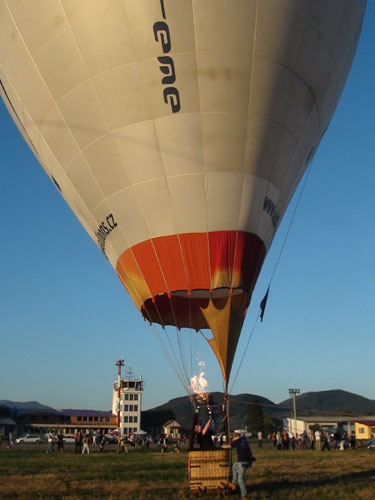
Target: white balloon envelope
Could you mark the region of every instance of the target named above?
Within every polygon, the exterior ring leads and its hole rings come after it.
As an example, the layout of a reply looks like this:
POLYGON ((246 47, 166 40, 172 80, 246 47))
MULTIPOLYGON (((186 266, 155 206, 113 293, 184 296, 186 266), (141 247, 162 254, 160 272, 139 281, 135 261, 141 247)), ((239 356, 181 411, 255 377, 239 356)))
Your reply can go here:
POLYGON ((345 83, 358 42, 366 1, 356 0, 108 0, 86 1, 66 0, 30 1, 4 0, 0 4, 0 92, 22 135, 79 220, 112 264, 139 310, 147 320, 165 325, 213 330, 212 346, 227 384, 241 328, 261 266, 286 208, 329 123, 345 83))

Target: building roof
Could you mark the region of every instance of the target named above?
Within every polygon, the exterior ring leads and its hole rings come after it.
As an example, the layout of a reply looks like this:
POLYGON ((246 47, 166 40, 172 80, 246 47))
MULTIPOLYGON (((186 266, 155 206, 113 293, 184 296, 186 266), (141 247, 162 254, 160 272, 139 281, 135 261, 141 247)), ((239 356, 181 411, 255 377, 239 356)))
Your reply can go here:
POLYGON ((84 416, 91 417, 89 416, 96 417, 109 417, 113 416, 113 415, 112 411, 86 410, 88 409, 64 409, 60 410, 64 415, 69 416, 84 416))
POLYGON ((375 420, 357 420, 354 422, 364 425, 371 426, 375 426, 375 420))
POLYGON ((9 418, 0 418, 0 426, 4 426, 8 425, 11 426, 16 425, 16 423, 13 419, 9 418))
POLYGON ((174 420, 169 420, 164 424, 162 426, 163 428, 168 427, 178 428, 182 428, 182 425, 181 425, 174 420))
MULTIPOLYGON (((297 416, 297 420, 305 422, 316 423, 325 423, 330 424, 328 423, 350 422, 375 421, 375 416, 371 415, 372 416, 365 416, 363 415, 359 416, 337 415, 318 415, 316 416, 297 416)), ((293 417, 285 417, 291 420, 294 420, 293 417)), ((369 424, 372 425, 374 424, 369 424)))

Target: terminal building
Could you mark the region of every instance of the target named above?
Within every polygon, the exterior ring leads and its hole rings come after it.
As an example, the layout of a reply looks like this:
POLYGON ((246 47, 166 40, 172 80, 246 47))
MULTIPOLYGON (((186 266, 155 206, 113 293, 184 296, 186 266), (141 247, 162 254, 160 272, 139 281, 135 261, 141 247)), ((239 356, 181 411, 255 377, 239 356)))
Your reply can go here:
MULTIPOLYGON (((84 434, 115 434, 118 429, 122 435, 134 433, 143 434, 141 427, 141 418, 142 396, 144 388, 144 381, 142 377, 134 378, 130 367, 126 371, 126 377, 121 377, 121 367, 124 362, 120 362, 118 379, 114 383, 112 397, 112 411, 107 411, 80 409, 67 409, 41 408, 18 409, 15 417, 10 418, 11 409, 4 407, 4 411, 0 415, 0 432, 3 437, 12 431, 16 436, 25 433, 33 433, 44 434, 51 431, 62 432, 67 435, 74 435, 79 431, 84 434)), ((147 413, 146 419, 150 428, 154 429, 153 420, 149 422, 147 413)))
POLYGON ((137 433, 141 431, 141 415, 142 395, 144 388, 144 382, 141 375, 138 379, 134 379, 131 372, 129 370, 125 378, 121 377, 114 382, 113 391, 112 413, 118 415, 119 429, 122 436, 130 433, 137 433), (119 389, 119 383, 120 385, 120 392, 119 389))
POLYGON ((367 440, 375 437, 375 416, 321 415, 322 416, 299 416, 295 418, 287 417, 283 419, 283 429, 294 435, 301 435, 305 430, 309 436, 311 431, 312 430, 319 429, 328 432, 331 436, 337 429, 341 435, 345 432, 349 435, 354 431, 357 439, 367 440))

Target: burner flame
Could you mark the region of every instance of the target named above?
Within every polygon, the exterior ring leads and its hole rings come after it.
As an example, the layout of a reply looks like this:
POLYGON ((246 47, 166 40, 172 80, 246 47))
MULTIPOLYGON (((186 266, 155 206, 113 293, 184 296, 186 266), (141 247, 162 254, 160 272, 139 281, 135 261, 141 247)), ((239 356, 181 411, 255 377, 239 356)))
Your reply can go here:
POLYGON ((205 377, 205 373, 203 369, 205 365, 204 361, 199 361, 198 365, 200 369, 199 375, 194 375, 190 380, 190 389, 197 395, 201 397, 199 398, 205 399, 208 383, 205 377))

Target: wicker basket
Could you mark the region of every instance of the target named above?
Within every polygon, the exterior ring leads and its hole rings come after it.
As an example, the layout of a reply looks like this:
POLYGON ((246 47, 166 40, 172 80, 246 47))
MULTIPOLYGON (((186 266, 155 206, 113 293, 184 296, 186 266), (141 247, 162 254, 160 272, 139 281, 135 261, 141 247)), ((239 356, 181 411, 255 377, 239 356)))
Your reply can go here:
POLYGON ((230 470, 229 457, 229 449, 217 449, 209 451, 202 451, 198 450, 189 452, 188 457, 189 487, 192 493, 201 494, 209 494, 226 493, 230 470))

